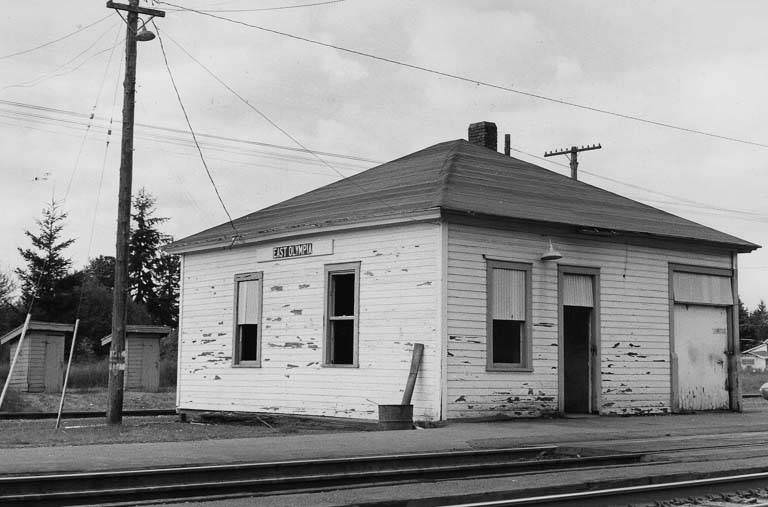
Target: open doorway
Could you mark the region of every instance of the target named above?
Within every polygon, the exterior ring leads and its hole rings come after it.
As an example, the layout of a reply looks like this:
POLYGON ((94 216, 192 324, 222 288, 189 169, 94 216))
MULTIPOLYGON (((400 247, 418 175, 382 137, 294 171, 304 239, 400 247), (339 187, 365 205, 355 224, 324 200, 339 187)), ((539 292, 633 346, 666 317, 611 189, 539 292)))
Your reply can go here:
POLYGON ((564 382, 564 410, 568 413, 590 413, 591 371, 590 349, 591 335, 592 308, 573 306, 563 306, 563 330, 564 362, 563 366, 564 382))
POLYGON ((562 412, 573 414, 586 414, 599 413, 601 384, 599 347, 600 337, 600 293, 599 288, 600 272, 598 268, 560 265, 559 269, 560 365, 560 408, 562 412))

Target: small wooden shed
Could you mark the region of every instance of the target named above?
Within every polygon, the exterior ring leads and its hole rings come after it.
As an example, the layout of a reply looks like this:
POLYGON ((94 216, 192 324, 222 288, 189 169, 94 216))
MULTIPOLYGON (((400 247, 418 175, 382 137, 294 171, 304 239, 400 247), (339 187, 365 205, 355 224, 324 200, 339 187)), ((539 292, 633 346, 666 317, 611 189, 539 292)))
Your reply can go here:
MULTIPOLYGON (((21 351, 11 376, 10 387, 23 392, 60 392, 63 384, 65 353, 65 338, 68 333, 73 333, 74 324, 68 324, 34 321, 30 321, 22 346, 21 351)), ((0 338, 0 345, 10 344, 10 359, 14 357, 23 328, 23 324, 0 338)))
MULTIPOLYGON (((126 342, 125 346, 126 358, 125 389, 149 392, 157 392, 159 388, 159 374, 160 340, 171 332, 171 328, 164 326, 142 325, 128 325, 126 329, 126 342)), ((100 345, 104 346, 111 343, 112 339, 111 334, 102 338, 100 345)))

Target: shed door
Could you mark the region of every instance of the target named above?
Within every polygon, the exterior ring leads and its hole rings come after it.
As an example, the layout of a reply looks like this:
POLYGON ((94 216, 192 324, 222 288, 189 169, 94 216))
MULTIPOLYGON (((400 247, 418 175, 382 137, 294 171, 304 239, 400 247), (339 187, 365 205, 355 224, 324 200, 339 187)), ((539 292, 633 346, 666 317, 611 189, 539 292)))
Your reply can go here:
POLYGON ((716 410, 729 408, 729 393, 727 389, 728 366, 727 355, 727 308, 721 307, 680 304, 674 304, 674 336, 677 358, 679 409, 684 410, 716 410))
POLYGON ((142 362, 141 383, 144 391, 155 392, 159 389, 159 340, 145 339, 140 342, 142 342, 142 362))
POLYGON ((61 392, 63 372, 63 352, 64 340, 60 337, 45 336, 44 341, 44 388, 46 392, 61 392))

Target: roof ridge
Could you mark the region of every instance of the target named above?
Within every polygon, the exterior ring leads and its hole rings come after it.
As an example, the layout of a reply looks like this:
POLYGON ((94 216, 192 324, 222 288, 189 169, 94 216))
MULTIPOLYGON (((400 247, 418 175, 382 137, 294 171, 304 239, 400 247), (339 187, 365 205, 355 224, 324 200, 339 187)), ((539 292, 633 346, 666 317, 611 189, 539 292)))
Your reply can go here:
POLYGON ((442 207, 445 202, 445 196, 448 188, 449 182, 455 162, 459 154, 463 139, 452 141, 452 148, 446 152, 438 174, 437 182, 438 184, 435 193, 437 198, 435 204, 437 206, 442 207))

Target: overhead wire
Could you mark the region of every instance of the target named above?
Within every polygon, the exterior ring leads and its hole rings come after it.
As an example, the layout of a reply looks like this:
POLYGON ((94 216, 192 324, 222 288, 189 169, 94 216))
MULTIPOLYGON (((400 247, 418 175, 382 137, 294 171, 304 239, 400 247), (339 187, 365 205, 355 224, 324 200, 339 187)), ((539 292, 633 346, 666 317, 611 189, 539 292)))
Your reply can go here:
POLYGON ((229 224, 234 231, 233 244, 240 235, 238 230, 217 186, 209 168, 204 155, 198 141, 182 99, 171 69, 167 56, 163 41, 156 23, 152 22, 157 34, 161 49, 165 66, 169 75, 171 83, 188 127, 191 134, 206 173, 217 197, 223 209, 229 220, 229 224))
MULTIPOLYGON (((622 181, 618 179, 612 178, 579 168, 579 172, 601 179, 653 194, 660 195, 680 201, 679 205, 683 205, 691 207, 698 207, 704 209, 721 212, 746 215, 761 218, 768 219, 768 215, 760 212, 734 209, 713 206, 700 202, 669 194, 638 185, 622 181)), ((513 147, 510 147, 511 150, 547 163, 567 168, 571 166, 513 147)), ((653 201, 646 199, 650 202, 661 202, 667 204, 676 204, 665 201, 653 201)))
MULTIPOLYGON (((83 55, 89 51, 95 46, 113 29, 115 25, 112 25, 100 35, 84 49, 71 58, 59 65, 53 70, 45 74, 33 79, 9 85, 4 85, 1 89, 5 89, 17 87, 27 87, 34 86, 44 81, 53 77, 57 77, 57 73, 62 69, 74 62, 83 55)), ((117 42, 117 36, 112 48, 107 48, 107 50, 113 49, 117 42)), ((96 56, 101 53, 97 53, 91 57, 91 58, 96 56)))
POLYGON ((367 58, 469 83, 490 88, 579 109, 634 121, 665 128, 742 144, 764 148, 768 148, 768 144, 720 134, 708 131, 676 125, 671 123, 652 119, 633 114, 619 112, 600 107, 594 106, 523 90, 510 86, 493 83, 479 79, 443 71, 420 65, 405 62, 359 50, 353 49, 266 27, 230 18, 213 13, 186 7, 162 0, 155 0, 160 4, 167 5, 205 16, 269 33, 367 58))
POLYGON ((109 18, 112 14, 111 13, 71 32, 56 39, 41 44, 34 47, 8 54, 0 56, 0 60, 2 60, 30 53, 52 45, 69 38, 90 28, 100 23, 109 18))
MULTIPOLYGON (((240 9, 205 9, 201 12, 214 12, 237 13, 251 12, 274 11, 285 10, 309 7, 321 6, 345 2, 347 0, 331 0, 329 1, 317 2, 313 3, 293 5, 262 8, 240 9)), ((171 9, 176 12, 183 12, 187 9, 178 9, 171 9)))
MULTIPOLYGON (((247 139, 212 134, 200 132, 195 132, 198 138, 205 138, 231 142, 295 152, 304 152, 305 150, 296 147, 263 142, 247 139)), ((84 119, 88 119, 88 114, 74 111, 33 104, 24 103, 0 99, 0 105, 4 105, 24 109, 29 109, 56 114, 75 117, 84 119)), ((313 152, 324 156, 355 161, 380 164, 382 161, 360 156, 354 155, 335 153, 312 149, 313 152)), ((185 130, 161 126, 148 123, 136 122, 134 126, 152 129, 165 132, 189 135, 189 132, 185 130)), ((94 119, 101 120, 107 119, 97 115, 94 119)))
MULTIPOLYGON (((80 145, 74 166, 69 178, 64 196, 65 203, 71 191, 72 184, 80 166, 80 162, 84 147, 90 131, 93 124, 93 120, 106 82, 108 73, 121 31, 118 31, 107 62, 104 71, 89 118, 88 124, 80 145)), ((107 135, 111 135, 111 124, 107 135)), ((107 140, 107 148, 109 145, 109 140, 107 140)), ((106 158, 106 149, 105 156, 106 158)))
MULTIPOLYGON (((236 97, 248 107, 255 112, 276 129, 304 150, 312 155, 325 166, 342 178, 347 178, 338 169, 314 152, 310 150, 300 141, 286 130, 279 125, 271 118, 245 98, 230 86, 217 75, 190 53, 177 41, 168 34, 168 38, 191 59, 210 75, 215 80, 236 97)), ((394 207, 384 200, 372 194, 371 198, 379 202, 397 214, 401 214, 404 212, 394 207)), ((371 192, 352 178, 347 181, 365 192, 371 192)))

